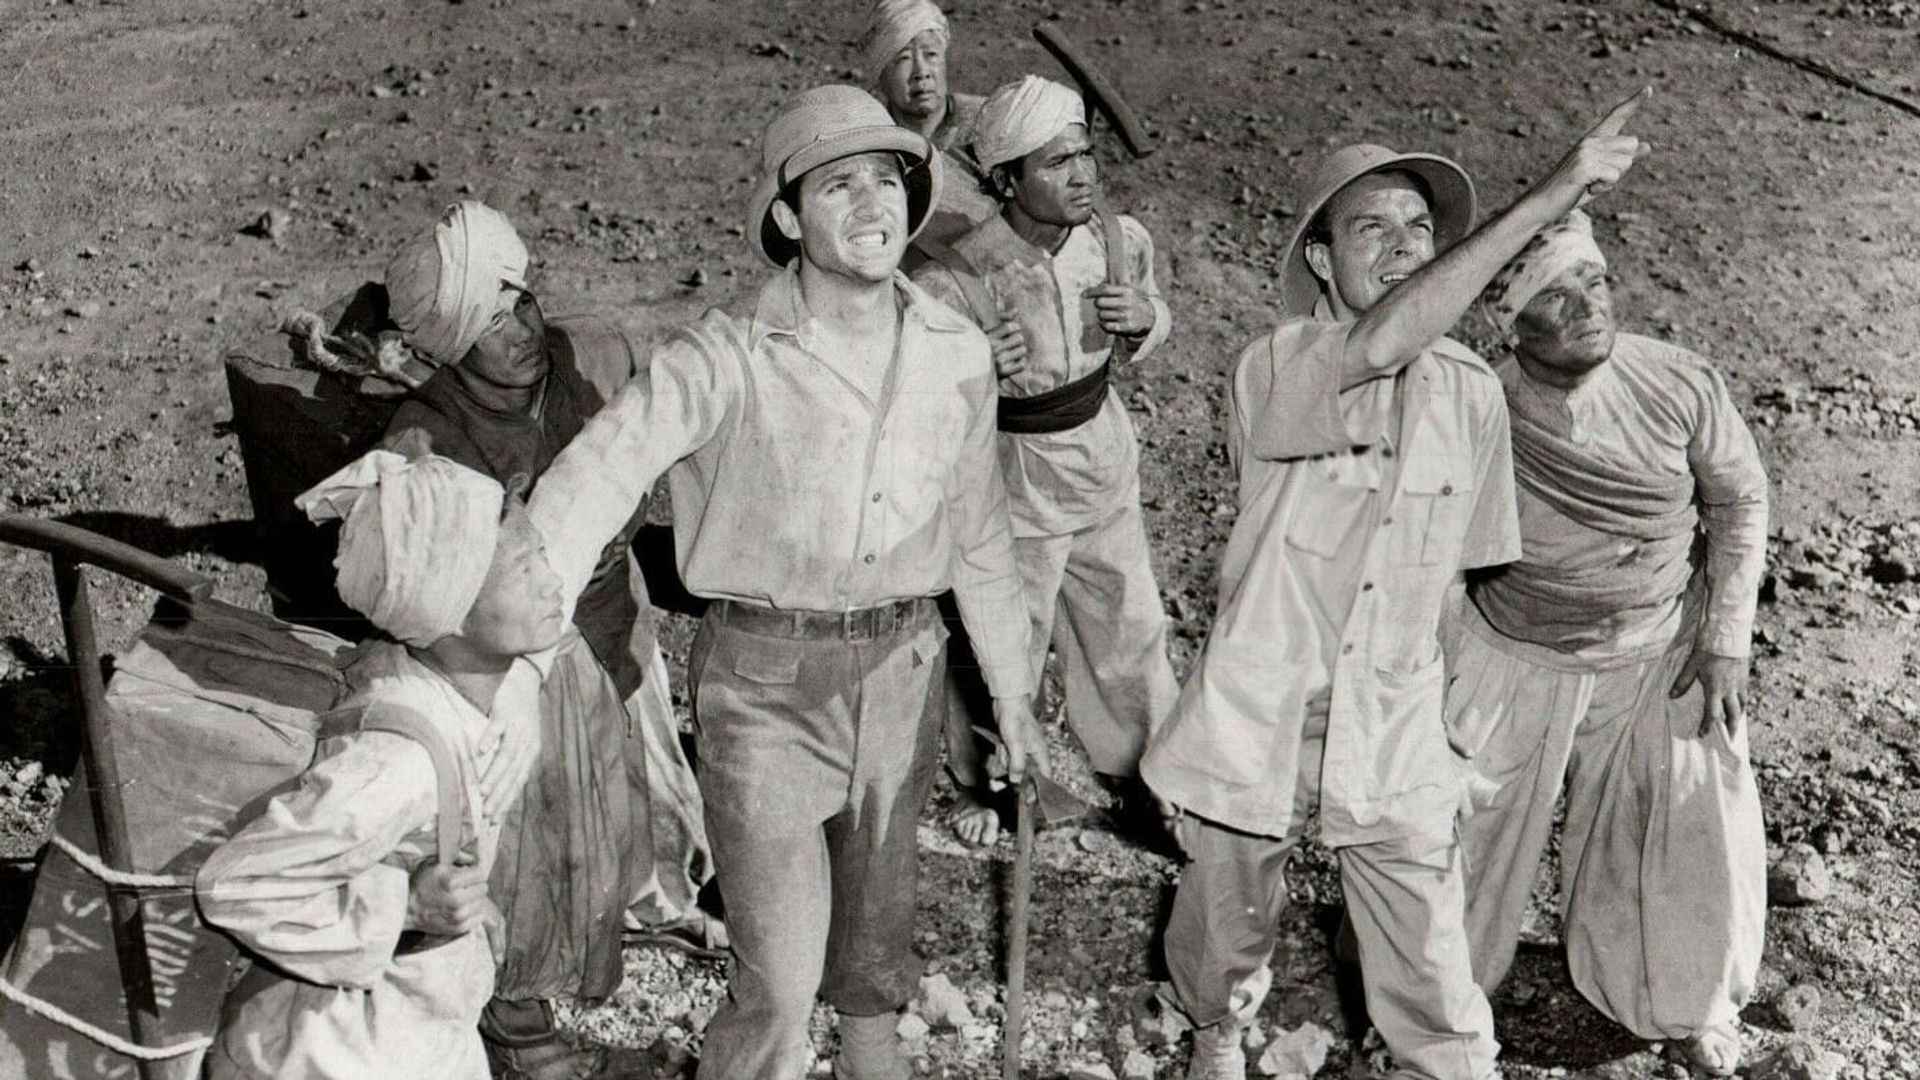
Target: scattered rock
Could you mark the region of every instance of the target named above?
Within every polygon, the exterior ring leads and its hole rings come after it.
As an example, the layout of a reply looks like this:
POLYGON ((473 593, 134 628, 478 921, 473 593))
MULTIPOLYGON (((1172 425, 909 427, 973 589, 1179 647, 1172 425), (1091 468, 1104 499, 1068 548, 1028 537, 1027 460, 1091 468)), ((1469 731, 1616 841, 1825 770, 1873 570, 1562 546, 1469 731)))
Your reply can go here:
POLYGON ((290 222, 290 217, 286 212, 278 209, 271 209, 262 212, 259 216, 239 230, 241 234, 270 240, 279 238, 284 235, 290 222))
POLYGON ((1156 1066, 1152 1057, 1140 1049, 1133 1049, 1126 1053, 1119 1072, 1119 1080, 1154 1080, 1157 1074, 1156 1066))
POLYGON ((1802 906, 1820 903, 1830 896, 1832 888, 1831 876, 1820 853, 1809 844, 1795 844, 1769 871, 1768 886, 1770 902, 1782 906, 1802 906))
POLYGON ((1804 1039, 1795 1038, 1774 1053, 1756 1063, 1749 1074, 1750 1080, 1836 1080, 1845 1062, 1841 1055, 1818 1047, 1804 1039))
POLYGON ((1103 1062, 1070 1066, 1065 1073, 1067 1080, 1118 1080, 1112 1068, 1103 1062))
POLYGON ((1164 1047, 1174 1045, 1191 1026, 1183 1013, 1155 995, 1149 995, 1144 1005, 1138 1010, 1134 1023, 1134 1033, 1140 1044, 1147 1047, 1164 1047))
POLYGON ((914 1042, 927 1038, 931 1031, 931 1027, 925 1019, 909 1010, 903 1014, 895 1030, 901 1039, 908 1042, 914 1042))
POLYGON ((67 316, 80 319, 90 319, 96 317, 103 308, 98 300, 89 300, 67 306, 63 311, 67 316))
POLYGON ((921 978, 921 995, 918 1003, 920 1015, 933 1027, 954 1030, 962 1029, 974 1023, 975 1018, 964 993, 953 984, 944 973, 921 978))
POLYGON ((1818 987, 1810 984, 1797 984, 1785 990, 1775 1002, 1775 1010, 1788 1030, 1801 1032, 1810 1031, 1818 1020, 1821 1006, 1821 994, 1818 987))
POLYGON ((1262 1076, 1277 1077, 1287 1080, 1307 1080, 1319 1071, 1336 1041, 1331 1032, 1308 1020, 1293 1030, 1276 1030, 1268 1042, 1257 1063, 1256 1069, 1262 1076))
POLYGON ((702 267, 695 267, 688 275, 681 280, 681 284, 691 288, 699 288, 704 286, 709 280, 706 270, 702 267))
POLYGON ((436 168, 429 163, 416 161, 411 165, 410 181, 422 183, 430 182, 436 179, 438 174, 436 168))

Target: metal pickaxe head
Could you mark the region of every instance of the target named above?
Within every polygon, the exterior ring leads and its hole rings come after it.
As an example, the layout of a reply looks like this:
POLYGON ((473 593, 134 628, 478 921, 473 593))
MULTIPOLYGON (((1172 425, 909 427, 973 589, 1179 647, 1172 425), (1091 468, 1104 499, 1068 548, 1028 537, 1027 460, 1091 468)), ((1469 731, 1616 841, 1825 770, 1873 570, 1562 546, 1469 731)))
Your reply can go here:
MULTIPOLYGON (((1026 804, 1037 812, 1036 823, 1044 829, 1078 819, 1089 812, 1088 804, 1063 785, 1042 773, 1029 771, 1024 786, 1031 791, 1026 804)), ((994 752, 988 764, 989 774, 997 778, 1004 778, 1006 774, 1007 755, 1004 743, 995 731, 975 724, 972 730, 993 745, 994 752)))

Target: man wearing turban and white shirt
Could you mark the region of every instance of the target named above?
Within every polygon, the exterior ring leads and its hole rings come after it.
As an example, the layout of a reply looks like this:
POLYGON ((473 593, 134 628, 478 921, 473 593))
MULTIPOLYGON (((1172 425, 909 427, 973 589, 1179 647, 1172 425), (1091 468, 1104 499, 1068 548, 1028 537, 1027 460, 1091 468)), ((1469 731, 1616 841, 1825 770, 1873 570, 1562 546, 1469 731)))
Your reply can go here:
MULTIPOLYGON (((1037 680, 1051 643, 1061 658, 1066 685, 1065 716, 1097 772, 1142 809, 1150 804, 1137 782, 1139 758, 1152 725, 1171 707, 1178 688, 1166 651, 1166 618, 1153 572, 1140 502, 1137 443, 1131 420, 1110 381, 1114 363, 1148 356, 1167 338, 1172 318, 1155 282, 1153 242, 1145 227, 1128 215, 1110 221, 1096 215, 1101 190, 1081 97, 1058 83, 1031 75, 996 89, 981 111, 973 143, 999 201, 1000 213, 978 224, 913 273, 916 282, 988 331, 1000 383, 998 452, 1013 521, 1015 548, 1032 626, 1032 666, 1037 680), (1119 237, 1126 281, 1109 282, 1108 244, 1119 237)), ((982 804, 978 746, 969 730, 966 671, 955 672, 962 691, 951 702, 950 768, 973 797, 954 822, 964 839, 990 843, 997 834, 997 816, 982 804)))
MULTIPOLYGON (((491 889, 506 917, 504 955, 482 1029, 497 1071, 516 1077, 579 1080, 604 1066, 604 1049, 572 1046, 554 1024, 551 998, 608 998, 620 984, 623 920, 644 914, 655 929, 649 938, 691 949, 724 945, 724 926, 696 906, 696 891, 711 873, 696 788, 682 752, 644 583, 629 556, 632 536, 645 519, 642 507, 607 547, 573 615, 574 626, 539 688, 540 750, 522 794, 507 812, 491 889)), ((412 347, 440 369, 399 407, 388 426, 388 445, 426 447, 517 489, 535 484, 563 447, 638 369, 627 337, 606 321, 582 315, 547 319, 527 280, 529 252, 509 221, 491 207, 468 199, 397 249, 386 272, 390 314, 412 347)))
POLYGON ((1692 351, 1616 330, 1606 264, 1585 214, 1578 211, 1541 234, 1488 286, 1481 308, 1488 322, 1511 342, 1514 354, 1498 366, 1511 416, 1522 555, 1508 567, 1472 580, 1449 654, 1448 724, 1468 750, 1476 777, 1473 811, 1459 830, 1467 872, 1467 923, 1477 981, 1490 992, 1505 975, 1559 798, 1568 797, 1562 853, 1567 959, 1575 984, 1595 1006, 1642 1038, 1682 1044, 1692 1064, 1714 1075, 1732 1075, 1740 1056, 1737 1015, 1753 993, 1765 930, 1765 838, 1748 745, 1744 695, 1768 518, 1767 479, 1755 446, 1718 372, 1692 351))
MULTIPOLYGON (((926 137, 941 156, 945 176, 938 201, 916 241, 946 243, 976 223, 998 212, 997 204, 980 187, 985 172, 968 151, 983 97, 950 91, 947 66, 951 42, 949 22, 939 6, 930 0, 877 0, 858 44, 865 75, 897 124, 926 137)), ((903 263, 910 272, 923 258, 916 247, 903 263)))
POLYGON ((1497 379, 1476 354, 1444 336, 1509 259, 1598 185, 1620 180, 1642 147, 1620 129, 1642 100, 1636 95, 1584 135, 1543 182, 1476 231, 1472 183, 1452 161, 1362 144, 1333 151, 1304 179, 1302 222, 1283 253, 1279 299, 1286 321, 1242 351, 1232 379, 1228 448, 1239 471, 1239 515, 1223 557, 1217 618, 1175 708, 1157 729, 1141 764, 1146 782, 1183 813, 1175 831, 1189 858, 1177 887, 1163 947, 1176 1000, 1195 1025, 1191 1080, 1244 1080, 1243 1030, 1272 983, 1267 964, 1286 897, 1285 864, 1317 803, 1322 841, 1336 852, 1371 1018, 1405 1080, 1481 1080, 1498 1074, 1491 1009, 1472 977, 1464 919, 1464 878, 1454 820, 1466 793, 1464 770, 1444 727, 1440 620, 1462 572, 1520 556, 1505 406, 1497 379))
POLYGON ((664 471, 669 480, 680 574, 691 592, 712 599, 688 662, 706 823, 726 901, 733 956, 727 996, 706 1031, 698 1074, 705 1080, 798 1080, 811 1065, 808 1026, 816 996, 838 1012, 840 1080, 901 1080, 909 1071, 894 1029, 921 973, 911 935, 917 888, 916 826, 937 766, 943 633, 935 596, 952 589, 980 659, 1014 780, 1045 765, 1044 739, 1031 713, 1026 617, 993 442, 994 386, 989 345, 978 329, 897 273, 900 258, 937 199, 939 160, 923 136, 895 125, 879 101, 852 86, 821 86, 793 96, 766 128, 747 232, 752 247, 779 270, 740 311, 711 311, 656 350, 645 370, 591 420, 545 474, 529 505, 570 594, 582 585, 598 552, 664 471))
POLYGON ((522 505, 488 477, 444 458, 408 459, 375 450, 301 496, 298 503, 315 521, 344 517, 337 561, 339 594, 391 639, 364 643, 347 674, 351 691, 340 707, 365 710, 360 731, 321 740, 309 770, 207 858, 196 878, 197 901, 206 918, 262 958, 231 992, 205 1070, 215 1080, 274 1080, 285 1077, 392 1080, 438 1077, 485 1080, 489 1068, 476 1027, 493 985, 497 923, 484 889, 498 833, 484 816, 481 785, 502 741, 504 725, 487 714, 514 656, 550 647, 565 629, 561 588, 522 505), (420 736, 444 744, 469 808, 459 853, 440 850, 436 829, 440 775, 420 736), (407 947, 401 936, 412 930, 444 935, 420 948, 407 947), (437 891, 448 907, 423 908, 420 897, 437 891), (384 729, 390 723, 418 733, 411 736, 384 729))

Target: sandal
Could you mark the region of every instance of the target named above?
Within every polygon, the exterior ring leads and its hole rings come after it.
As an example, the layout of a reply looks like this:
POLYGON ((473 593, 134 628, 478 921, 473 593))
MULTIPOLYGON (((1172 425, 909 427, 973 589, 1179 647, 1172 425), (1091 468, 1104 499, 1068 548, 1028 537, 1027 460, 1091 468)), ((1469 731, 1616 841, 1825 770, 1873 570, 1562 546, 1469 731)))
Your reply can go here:
POLYGON ((699 959, 722 960, 729 956, 730 943, 725 922, 699 910, 692 915, 672 922, 648 925, 630 922, 622 934, 623 945, 656 945, 674 949, 699 959))
POLYGON ((1690 1066, 1710 1076, 1723 1077, 1734 1075, 1742 1056, 1742 1042, 1736 1026, 1730 1022, 1703 1031, 1682 1041, 1680 1045, 1690 1066))

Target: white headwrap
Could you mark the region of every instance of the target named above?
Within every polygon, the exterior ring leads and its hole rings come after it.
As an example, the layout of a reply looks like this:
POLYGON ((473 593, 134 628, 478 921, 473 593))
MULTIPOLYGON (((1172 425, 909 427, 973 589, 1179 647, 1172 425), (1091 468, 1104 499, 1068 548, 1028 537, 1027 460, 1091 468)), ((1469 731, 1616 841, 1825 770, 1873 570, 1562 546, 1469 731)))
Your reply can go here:
POLYGON ((877 0, 858 45, 862 58, 862 63, 870 82, 877 83, 886 66, 921 33, 936 31, 944 44, 950 39, 948 21, 939 7, 930 0, 877 0))
POLYGON ((390 260, 385 274, 390 316, 415 351, 434 365, 454 364, 467 354, 501 304, 503 286, 524 287, 529 257, 527 249, 506 217, 478 201, 466 200, 449 206, 434 227, 403 244, 390 260))
POLYGON ((1608 263, 1593 238, 1591 220, 1583 211, 1575 209, 1560 221, 1537 234, 1494 278, 1481 295, 1480 306, 1482 317, 1501 335, 1510 332, 1519 314, 1540 291, 1567 269, 1585 262, 1598 263, 1603 269, 1608 263))
POLYGON ((395 639, 423 647, 459 631, 488 574, 498 536, 504 493, 499 482, 445 457, 427 456, 412 461, 391 451, 375 449, 295 498, 296 505, 313 521, 344 520, 335 564, 340 598, 395 639))
POLYGON ((1006 84, 996 89, 983 105, 976 123, 973 144, 975 156, 984 169, 1024 157, 1074 125, 1086 125, 1085 105, 1079 94, 1061 84, 1029 74, 1018 82, 1006 84))

